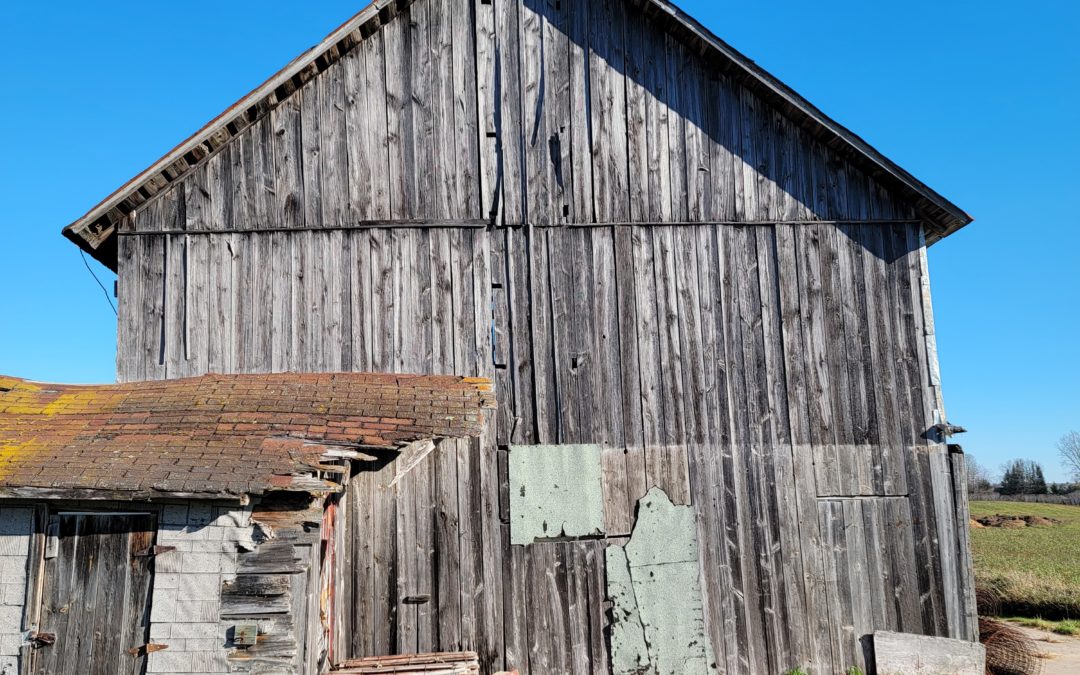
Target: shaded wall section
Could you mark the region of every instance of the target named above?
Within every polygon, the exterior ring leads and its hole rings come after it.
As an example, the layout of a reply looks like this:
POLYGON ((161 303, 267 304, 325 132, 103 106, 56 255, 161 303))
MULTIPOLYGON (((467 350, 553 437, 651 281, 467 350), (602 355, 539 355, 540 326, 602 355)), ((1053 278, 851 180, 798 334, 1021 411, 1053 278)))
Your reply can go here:
POLYGON ((549 2, 545 0, 421 0, 404 5, 399 13, 198 163, 185 175, 141 205, 121 228, 122 232, 299 229, 330 229, 384 221, 479 221, 509 225, 562 223, 677 222, 912 219, 912 209, 794 122, 624 0, 549 2))

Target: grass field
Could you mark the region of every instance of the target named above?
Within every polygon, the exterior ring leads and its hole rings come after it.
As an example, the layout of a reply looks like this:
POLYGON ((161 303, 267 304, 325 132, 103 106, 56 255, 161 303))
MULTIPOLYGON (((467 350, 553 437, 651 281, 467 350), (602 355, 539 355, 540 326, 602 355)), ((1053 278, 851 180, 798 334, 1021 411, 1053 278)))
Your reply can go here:
POLYGON ((972 519, 996 515, 1021 516, 1035 516, 1062 521, 1058 526, 1012 529, 994 528, 972 529, 971 538, 977 582, 984 587, 994 589, 1001 598, 1000 614, 1004 616, 1034 617, 1052 620, 1080 619, 1080 507, 1072 506, 1003 502, 971 502, 972 519))

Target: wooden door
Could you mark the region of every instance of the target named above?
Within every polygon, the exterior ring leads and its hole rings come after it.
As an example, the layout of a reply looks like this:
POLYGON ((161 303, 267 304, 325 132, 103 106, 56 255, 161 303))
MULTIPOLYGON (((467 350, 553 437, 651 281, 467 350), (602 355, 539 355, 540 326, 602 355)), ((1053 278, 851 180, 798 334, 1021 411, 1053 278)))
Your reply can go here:
POLYGON ((145 670, 145 656, 139 648, 148 643, 149 599, 153 569, 150 548, 153 544, 154 518, 149 514, 60 513, 50 517, 42 580, 40 632, 55 640, 33 651, 30 672, 36 675, 141 675, 145 670))

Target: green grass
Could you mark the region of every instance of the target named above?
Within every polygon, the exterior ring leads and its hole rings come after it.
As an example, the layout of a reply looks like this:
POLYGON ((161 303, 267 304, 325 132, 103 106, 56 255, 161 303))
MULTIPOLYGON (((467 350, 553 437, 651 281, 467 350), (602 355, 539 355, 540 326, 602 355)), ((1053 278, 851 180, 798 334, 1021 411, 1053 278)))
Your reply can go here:
POLYGON ((1015 529, 989 528, 971 530, 971 540, 977 581, 982 586, 994 589, 1000 597, 1001 613, 1007 616, 1037 617, 1052 620, 1080 619, 1080 507, 1074 506, 1001 502, 971 502, 972 518, 996 515, 1037 516, 1062 521, 1059 526, 1015 529))
POLYGON ((1075 620, 1053 621, 1044 619, 1018 618, 1008 618, 1007 621, 1028 627, 1067 636, 1080 636, 1080 621, 1075 620))

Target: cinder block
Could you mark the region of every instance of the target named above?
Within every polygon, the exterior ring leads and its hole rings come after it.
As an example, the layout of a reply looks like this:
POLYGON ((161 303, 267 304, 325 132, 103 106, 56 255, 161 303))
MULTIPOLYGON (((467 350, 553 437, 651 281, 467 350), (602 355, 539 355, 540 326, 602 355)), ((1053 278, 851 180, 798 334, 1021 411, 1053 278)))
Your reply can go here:
POLYGON ((19 658, 16 656, 0 656, 0 675, 18 675, 20 671, 19 668, 19 658))
POLYGON ((21 632, 22 626, 23 608, 19 606, 0 606, 0 634, 17 634, 21 632))
POLYGON ((27 560, 26 556, 2 556, 0 559, 0 579, 6 584, 24 584, 26 579, 26 574, 27 560))
POLYGON ((30 535, 0 535, 0 556, 27 557, 29 551, 30 539, 30 535))
POLYGON ((161 622, 172 622, 176 615, 177 593, 177 589, 155 589, 152 598, 151 619, 152 625, 161 622))
POLYGON ((161 590, 178 588, 180 575, 177 573, 165 573, 155 572, 153 583, 155 589, 161 589, 161 590))
POLYGON ((166 642, 171 639, 172 631, 174 624, 168 621, 162 622, 153 622, 152 620, 150 628, 150 638, 152 642, 166 642))
POLYGON ((227 508, 217 508, 217 515, 215 520, 215 524, 220 527, 233 527, 245 529, 250 527, 250 521, 252 512, 250 508, 237 509, 227 508))
POLYGON ((18 656, 23 640, 21 634, 5 634, 0 636, 0 656, 18 656))
POLYGON ((147 671, 154 673, 187 673, 194 672, 192 654, 188 653, 180 652, 170 649, 152 653, 148 656, 147 663, 147 671))
POLYGON ((190 524, 184 528, 183 539, 190 542, 201 541, 209 540, 209 526, 203 525, 194 525, 190 524))
POLYGON ((229 542, 235 543, 238 548, 247 551, 251 551, 255 549, 255 545, 253 537, 253 532, 252 528, 227 528, 223 533, 223 540, 229 542))
POLYGON ((169 650, 176 652, 188 652, 188 640, 177 638, 170 638, 165 644, 167 644, 169 650))
POLYGON ((32 526, 33 510, 28 508, 14 507, 5 507, 0 509, 0 537, 11 536, 26 536, 32 533, 32 526))
MULTIPOLYGON (((174 624, 186 623, 205 623, 218 621, 220 617, 220 603, 207 601, 191 601, 181 599, 176 602, 174 624)), ((174 625, 174 634, 178 628, 174 625)))
POLYGON ((235 575, 238 568, 238 554, 235 552, 225 553, 221 554, 220 558, 221 566, 221 573, 224 575, 235 575))
POLYGON ((211 652, 199 652, 193 654, 193 671, 202 674, 209 674, 228 673, 230 669, 223 649, 211 652))
MULTIPOLYGON (((223 645, 225 641, 224 638, 224 630, 218 620, 213 622, 174 624, 173 629, 173 637, 189 639, 193 641, 198 640, 211 640, 223 645), (221 639, 217 639, 220 635, 221 639)), ((189 647, 189 651, 199 651, 201 650, 189 647)))
MULTIPOLYGON (((235 553, 237 549, 235 543, 222 541, 205 540, 207 541, 200 541, 190 542, 190 550, 194 552, 199 552, 225 554, 235 553)), ((210 529, 220 531, 220 528, 207 528, 210 529)))
POLYGON ((209 574, 185 574, 180 576, 178 588, 178 599, 189 601, 218 601, 221 593, 221 574, 211 573, 209 574))
POLYGON ((24 606, 26 593, 25 584, 17 584, 11 583, 0 586, 0 605, 15 606, 24 606))
POLYGON ((208 504, 202 503, 193 503, 189 505, 188 524, 192 526, 205 526, 210 524, 214 519, 214 507, 208 504))
POLYGON ((184 504, 168 504, 162 508, 161 522, 166 525, 178 525, 182 526, 187 524, 188 520, 188 505, 184 504))
MULTIPOLYGON (((212 652, 218 650, 226 650, 225 629, 218 628, 221 634, 221 638, 206 638, 190 639, 186 640, 186 650, 190 652, 212 652)), ((201 624, 191 624, 195 626, 201 624)))
MULTIPOLYGON (((181 569, 183 552, 179 550, 163 553, 154 557, 154 564, 155 576, 180 573, 181 569)), ((166 545, 179 546, 182 542, 177 542, 166 545)))
POLYGON ((222 570, 222 561, 223 555, 219 553, 205 553, 187 552, 182 554, 182 561, 181 570, 184 574, 195 573, 220 573, 222 570))
POLYGON ((172 545, 174 542, 186 539, 185 524, 164 524, 158 528, 158 543, 172 545))

